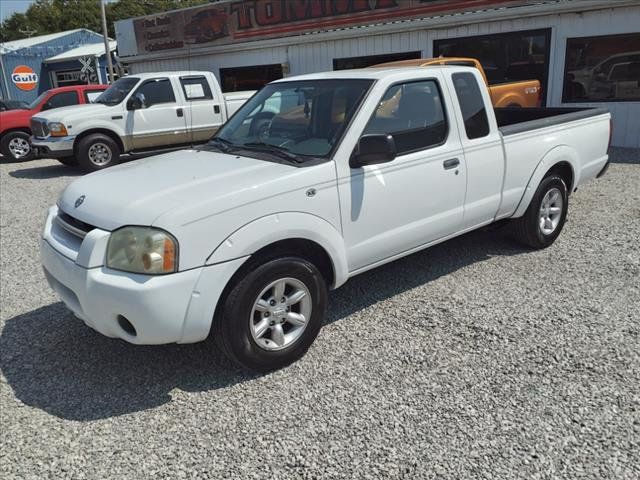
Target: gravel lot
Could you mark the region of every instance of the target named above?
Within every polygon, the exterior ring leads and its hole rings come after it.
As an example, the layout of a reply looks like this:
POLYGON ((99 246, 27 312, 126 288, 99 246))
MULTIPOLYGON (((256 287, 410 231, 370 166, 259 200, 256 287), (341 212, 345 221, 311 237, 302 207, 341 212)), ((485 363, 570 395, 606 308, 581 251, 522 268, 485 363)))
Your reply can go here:
POLYGON ((47 287, 38 260, 38 239, 47 206, 54 203, 60 190, 73 179, 73 171, 47 160, 1 165, 1 413, 0 477, 5 478, 277 478, 494 478, 639 479, 640 470, 640 152, 617 150, 609 173, 572 196, 568 223, 556 244, 543 252, 526 251, 497 231, 476 232, 357 277, 330 296, 329 320, 306 357, 289 368, 264 376, 249 375, 228 364, 209 342, 187 346, 137 347, 96 334, 71 315, 47 287))

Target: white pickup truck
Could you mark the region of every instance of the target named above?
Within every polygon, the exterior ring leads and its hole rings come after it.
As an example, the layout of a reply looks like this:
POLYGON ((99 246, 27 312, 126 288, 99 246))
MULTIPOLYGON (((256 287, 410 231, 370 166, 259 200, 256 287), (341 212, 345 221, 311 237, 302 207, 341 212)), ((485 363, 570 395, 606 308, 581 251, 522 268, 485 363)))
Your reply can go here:
POLYGON ((77 316, 98 332, 136 344, 186 343, 202 341, 211 334, 230 358, 251 369, 266 370, 280 367, 301 357, 318 334, 327 308, 327 290, 338 287, 357 274, 493 222, 508 219, 517 237, 532 248, 547 248, 558 237, 565 221, 570 192, 606 170, 611 115, 599 109, 494 109, 480 73, 470 67, 434 66, 419 68, 340 71, 307 75, 272 82, 249 100, 206 146, 133 162, 80 178, 69 185, 49 211, 41 245, 42 264, 50 285, 77 316))
POLYGON ((255 92, 249 91, 223 94, 215 77, 212 72, 183 71, 138 74, 121 78, 108 88, 93 104, 72 106, 40 113, 31 118, 32 144, 43 155, 56 158, 66 165, 78 165, 86 171, 95 171, 117 164, 124 153, 148 153, 163 149, 203 143, 210 139, 219 127, 255 92))

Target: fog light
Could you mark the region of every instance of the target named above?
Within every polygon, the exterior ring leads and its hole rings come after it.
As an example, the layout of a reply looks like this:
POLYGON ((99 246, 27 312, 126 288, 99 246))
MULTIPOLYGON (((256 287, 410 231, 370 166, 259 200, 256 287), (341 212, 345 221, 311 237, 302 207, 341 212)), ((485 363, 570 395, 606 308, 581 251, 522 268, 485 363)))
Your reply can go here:
POLYGON ((121 315, 118 315, 117 320, 120 327, 123 330, 128 334, 135 337, 137 335, 137 331, 133 325, 128 319, 121 315))

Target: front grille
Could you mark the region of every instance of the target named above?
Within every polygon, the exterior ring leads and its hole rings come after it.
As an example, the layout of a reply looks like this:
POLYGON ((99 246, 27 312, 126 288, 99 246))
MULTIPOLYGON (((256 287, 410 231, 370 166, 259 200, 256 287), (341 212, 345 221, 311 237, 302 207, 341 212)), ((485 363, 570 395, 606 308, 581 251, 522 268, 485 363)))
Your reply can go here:
POLYGON ((80 238, 84 238, 90 231, 96 228, 96 227, 81 221, 59 210, 58 214, 55 218, 56 223, 62 228, 68 232, 80 238))
POLYGON ((46 121, 35 119, 31 119, 31 129, 34 136, 42 138, 49 136, 49 130, 46 121))

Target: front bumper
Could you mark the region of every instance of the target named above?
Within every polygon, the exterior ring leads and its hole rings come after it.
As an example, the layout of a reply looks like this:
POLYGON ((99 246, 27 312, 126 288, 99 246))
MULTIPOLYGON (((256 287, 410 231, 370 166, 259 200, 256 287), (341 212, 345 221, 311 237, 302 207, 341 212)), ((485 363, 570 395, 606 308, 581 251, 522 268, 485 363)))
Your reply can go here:
POLYGON ((54 158, 58 158, 72 156, 74 143, 76 136, 52 137, 43 138, 32 136, 30 140, 33 147, 37 148, 42 155, 46 155, 54 158))
POLYGON ((58 232, 54 219, 58 211, 57 207, 51 207, 41 243, 41 260, 47 282, 73 313, 93 329, 109 337, 120 338, 134 344, 190 343, 204 340, 208 335, 218 299, 230 278, 245 259, 240 259, 215 265, 201 267, 172 274, 156 276, 129 273, 112 270, 103 265, 109 232, 96 229, 90 232, 78 246, 64 239, 65 232, 58 232), (133 330, 123 323, 122 317, 133 326, 133 330))

